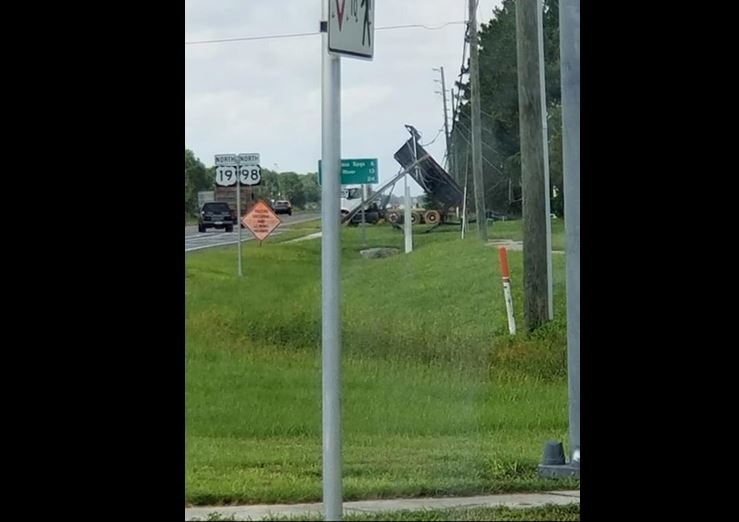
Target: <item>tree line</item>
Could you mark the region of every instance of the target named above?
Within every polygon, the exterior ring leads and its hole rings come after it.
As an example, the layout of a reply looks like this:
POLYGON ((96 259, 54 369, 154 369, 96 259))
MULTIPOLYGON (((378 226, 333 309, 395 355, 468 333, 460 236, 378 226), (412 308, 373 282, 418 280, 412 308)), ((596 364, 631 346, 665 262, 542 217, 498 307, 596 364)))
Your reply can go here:
MULTIPOLYGON (((316 173, 299 174, 294 172, 277 172, 263 167, 261 171, 262 179, 261 184, 255 188, 257 198, 272 200, 279 199, 289 199, 293 206, 299 208, 304 208, 312 204, 319 205, 321 192, 316 173)), ((197 158, 192 150, 185 148, 185 216, 196 216, 199 209, 197 196, 198 192, 215 190, 215 167, 207 167, 197 158)))
MULTIPOLYGON (((500 6, 493 9, 492 20, 481 25, 479 33, 479 54, 483 171, 486 209, 516 215, 521 215, 521 176, 516 37, 516 15, 515 0, 504 0, 500 6)), ((544 0, 544 46, 550 181, 552 186, 551 210, 560 217, 563 213, 563 194, 559 33, 559 0, 544 0)), ((472 192, 471 125, 470 83, 455 81, 460 94, 460 102, 453 121, 451 135, 451 153, 456 177, 463 186, 467 172, 468 194, 472 192)), ((469 65, 468 61, 462 71, 466 75, 469 65)))

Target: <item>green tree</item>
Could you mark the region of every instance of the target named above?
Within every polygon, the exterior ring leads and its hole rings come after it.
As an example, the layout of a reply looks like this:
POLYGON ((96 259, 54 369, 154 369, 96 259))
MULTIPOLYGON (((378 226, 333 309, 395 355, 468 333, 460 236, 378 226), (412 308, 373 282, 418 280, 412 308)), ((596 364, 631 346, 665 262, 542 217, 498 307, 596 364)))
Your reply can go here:
POLYGON ((279 192, 278 173, 266 168, 261 168, 261 173, 262 179, 260 184, 257 188, 257 194, 259 198, 267 200, 273 200, 279 198, 279 192))
MULTIPOLYGON (((500 6, 493 9, 493 15, 490 21, 480 25, 480 87, 481 91, 483 171, 486 203, 486 208, 516 214, 521 213, 521 184, 516 45, 515 0, 504 0, 500 6)), ((561 150, 560 119, 558 109, 561 96, 559 62, 559 13, 558 0, 545 0, 544 23, 544 46, 547 105, 550 116, 548 123, 550 142, 550 178, 561 194, 561 150), (559 138, 560 146, 555 145, 559 138)), ((468 157, 470 130, 469 84, 456 82, 461 94, 461 102, 452 133, 452 145, 457 154, 460 185, 464 183, 465 164, 468 164, 468 193, 471 193, 471 161, 468 157)))
POLYGON ((305 206, 305 194, 301 177, 296 172, 287 172, 279 174, 278 179, 279 188, 280 192, 280 196, 291 201, 292 205, 301 208, 305 206))
POLYGON ((309 173, 301 177, 301 181, 303 185, 303 190, 305 199, 305 203, 320 203, 321 197, 321 188, 318 182, 318 173, 309 173))
POLYGON ((551 211, 559 217, 564 217, 563 167, 562 144, 561 105, 557 105, 550 108, 548 114, 549 146, 549 161, 550 183, 553 192, 551 194, 551 211))
POLYGON ((204 165, 194 154, 192 151, 186 148, 185 151, 185 212, 186 216, 192 216, 197 214, 198 207, 197 193, 201 191, 212 190, 214 182, 214 177, 204 165))

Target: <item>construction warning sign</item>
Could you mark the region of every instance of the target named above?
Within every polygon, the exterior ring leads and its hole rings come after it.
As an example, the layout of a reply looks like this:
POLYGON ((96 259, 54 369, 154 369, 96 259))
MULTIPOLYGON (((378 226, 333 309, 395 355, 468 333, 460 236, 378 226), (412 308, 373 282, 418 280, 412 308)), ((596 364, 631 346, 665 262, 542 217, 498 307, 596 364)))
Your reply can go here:
POLYGON ((259 241, 263 240, 271 234, 281 223, 281 221, 267 204, 259 200, 249 213, 242 219, 242 223, 250 230, 259 241))

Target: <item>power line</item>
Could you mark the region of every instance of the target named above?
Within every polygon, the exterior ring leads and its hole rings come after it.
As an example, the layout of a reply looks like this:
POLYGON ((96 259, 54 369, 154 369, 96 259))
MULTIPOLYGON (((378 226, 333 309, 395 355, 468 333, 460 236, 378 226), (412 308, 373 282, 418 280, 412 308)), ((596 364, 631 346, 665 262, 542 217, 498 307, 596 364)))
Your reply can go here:
MULTIPOLYGON (((502 156, 503 154, 492 146, 485 142, 486 141, 481 141, 482 144, 487 147, 493 152, 502 156)), ((468 131, 468 133, 471 132, 470 128, 463 124, 461 121, 460 121, 455 122, 460 125, 460 126, 468 131)))
POLYGON ((220 43, 240 41, 246 41, 270 39, 295 38, 294 37, 312 36, 321 33, 319 32, 310 32, 308 33, 299 33, 276 35, 252 36, 210 40, 190 41, 185 41, 185 45, 220 43))
MULTIPOLYGON (((243 41, 263 40, 268 39, 279 39, 299 37, 319 35, 320 31, 315 32, 280 34, 253 36, 248 36, 231 38, 207 40, 191 41, 185 41, 185 45, 220 43, 243 41)), ((427 30, 439 30, 450 25, 454 25, 465 24, 465 21, 452 21, 436 26, 428 26, 421 24, 413 24, 378 27, 374 29, 378 31, 414 28, 419 28, 427 30)))
MULTIPOLYGON (((486 157, 485 157, 483 153, 482 157, 483 161, 484 161, 494 169, 502 175, 505 176, 505 173, 498 167, 494 164, 486 157)), ((463 138, 467 144, 471 146, 471 143, 469 139, 465 136, 463 132, 459 132, 459 136, 463 138)))
POLYGON ((388 30, 410 28, 422 28, 426 30, 439 30, 449 25, 456 25, 465 24, 465 21, 452 21, 436 26, 428 26, 421 24, 411 24, 405 25, 391 26, 377 27, 376 30, 388 30))
MULTIPOLYGON (((494 121, 496 120, 496 117, 491 114, 488 113, 481 109, 480 108, 481 113, 487 116, 494 121)), ((465 114, 465 116, 470 117, 465 114)))
POLYGON ((424 147, 425 147, 432 144, 437 140, 440 135, 444 130, 442 127, 438 132, 436 136, 429 142, 424 144, 419 144, 424 147))

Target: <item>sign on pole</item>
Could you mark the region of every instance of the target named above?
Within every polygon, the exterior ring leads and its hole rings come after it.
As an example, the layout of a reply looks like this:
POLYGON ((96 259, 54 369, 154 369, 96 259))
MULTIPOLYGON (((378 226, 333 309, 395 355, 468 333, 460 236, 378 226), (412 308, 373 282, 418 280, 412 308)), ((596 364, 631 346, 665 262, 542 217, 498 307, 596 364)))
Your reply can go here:
POLYGON ((322 186, 321 294, 322 312, 322 396, 323 488, 324 520, 342 520, 341 398, 341 360, 340 267, 341 259, 339 215, 340 205, 338 194, 340 189, 341 139, 340 107, 341 103, 340 57, 372 59, 374 48, 374 0, 322 0, 322 62, 322 159, 326 167, 326 179, 322 186))
MULTIPOLYGON (((260 155, 257 153, 242 153, 240 154, 223 154, 215 155, 216 177, 215 181, 217 186, 229 187, 236 184, 236 210, 237 220, 241 219, 241 185, 252 186, 261 184, 260 155)), ((242 277, 242 246, 241 225, 237 226, 238 232, 237 240, 238 260, 238 275, 242 277)))
POLYGON ((216 184, 220 186, 230 186, 235 185, 238 181, 243 185, 250 186, 259 185, 261 182, 260 155, 256 153, 243 154, 225 154, 215 155, 216 177, 216 184))
MULTIPOLYGON (((341 185, 347 185, 372 184, 378 183, 379 177, 376 158, 363 158, 361 159, 345 159, 341 161, 341 185)), ((322 167, 321 160, 319 160, 318 171, 318 180, 320 186, 322 183, 322 167)))
POLYGON ((281 220, 277 217, 269 206, 262 201, 258 201, 249 213, 244 217, 242 221, 245 227, 249 229, 260 242, 267 237, 281 224, 281 220))
POLYGON ((328 37, 328 52, 342 56, 366 59, 372 59, 374 50, 374 0, 324 0, 329 2, 328 37))

